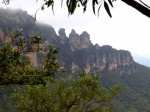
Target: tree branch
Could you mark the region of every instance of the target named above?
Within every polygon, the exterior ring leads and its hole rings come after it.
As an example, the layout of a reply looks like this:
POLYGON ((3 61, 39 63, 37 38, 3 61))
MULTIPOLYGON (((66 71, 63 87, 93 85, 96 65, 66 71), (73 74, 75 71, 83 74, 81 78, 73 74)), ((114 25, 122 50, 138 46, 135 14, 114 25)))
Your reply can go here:
POLYGON ((77 100, 75 96, 75 98, 72 103, 71 101, 71 104, 69 104, 66 110, 66 112, 70 112, 68 111, 72 108, 73 104, 74 106, 77 100))
POLYGON ((140 2, 148 8, 150 9, 150 6, 149 6, 145 3, 143 1, 139 0, 140 2))
POLYGON ((121 1, 134 8, 140 12, 144 15, 150 18, 150 9, 148 9, 148 8, 133 0, 121 0, 121 1))

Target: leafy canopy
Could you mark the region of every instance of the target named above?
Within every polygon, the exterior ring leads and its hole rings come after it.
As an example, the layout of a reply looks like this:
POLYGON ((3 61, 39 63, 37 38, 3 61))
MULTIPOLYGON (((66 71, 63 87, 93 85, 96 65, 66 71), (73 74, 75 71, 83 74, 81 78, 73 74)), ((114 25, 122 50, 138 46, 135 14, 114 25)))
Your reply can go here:
POLYGON ((26 89, 20 89, 20 92, 17 92, 13 94, 13 98, 17 100, 18 104, 16 105, 16 109, 20 112, 24 111, 25 112, 30 112, 28 111, 35 112, 113 112, 113 106, 112 101, 118 94, 122 89, 122 85, 114 85, 108 92, 105 87, 100 87, 100 83, 99 78, 97 75, 87 75, 83 72, 76 77, 77 78, 73 78, 70 76, 64 77, 60 77, 47 84, 47 86, 42 85, 26 86, 26 89))

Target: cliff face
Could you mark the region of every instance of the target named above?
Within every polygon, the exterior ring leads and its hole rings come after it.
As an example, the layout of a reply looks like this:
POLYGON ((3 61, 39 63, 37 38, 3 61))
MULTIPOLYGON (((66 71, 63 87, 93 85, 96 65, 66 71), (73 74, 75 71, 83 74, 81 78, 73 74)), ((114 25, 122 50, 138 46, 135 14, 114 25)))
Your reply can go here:
POLYGON ((66 37, 65 30, 63 30, 63 32, 64 36, 60 35, 59 35, 62 50, 60 54, 60 58, 61 62, 64 62, 61 66, 68 69, 69 72, 70 70, 70 73, 76 73, 76 72, 79 68, 81 69, 85 69, 86 73, 95 73, 104 72, 106 73, 113 72, 121 74, 125 73, 128 74, 132 73, 138 70, 136 68, 134 65, 135 63, 129 51, 121 50, 117 50, 108 45, 102 46, 97 45, 99 44, 93 45, 90 40, 90 35, 86 32, 85 31, 80 35, 75 32, 73 29, 69 35, 69 38, 66 37), (66 45, 68 46, 65 47, 65 44, 66 45), (63 39, 63 43, 62 41, 63 39))
POLYGON ((63 45, 65 44, 69 44, 67 45, 69 46, 71 51, 82 50, 80 49, 89 48, 91 45, 92 47, 92 44, 90 40, 90 35, 86 32, 84 31, 81 35, 77 34, 75 30, 73 28, 70 34, 69 33, 69 37, 66 36, 65 29, 61 28, 60 29, 58 32, 59 36, 59 43, 63 45))
MULTIPOLYGON (((18 10, 16 11, 8 9, 12 12, 11 13, 7 13, 7 15, 3 15, 4 12, 5 14, 8 10, 4 9, 0 10, 0 44, 3 44, 10 41, 10 39, 8 35, 8 31, 11 32, 15 31, 17 29, 23 29, 23 34, 25 37, 23 38, 28 38, 28 36, 35 34, 43 35, 44 39, 45 39, 44 44, 46 46, 50 44, 55 44, 59 46, 60 46, 59 61, 60 66, 61 66, 67 69, 68 73, 71 74, 76 73, 79 68, 81 69, 85 69, 86 73, 97 73, 101 72, 106 73, 113 72, 121 74, 125 73, 128 74, 137 71, 134 60, 133 59, 130 52, 122 50, 117 50, 108 45, 106 46, 99 46, 98 44, 94 45, 92 44, 90 39, 90 35, 85 31, 81 34, 77 34, 75 30, 72 30, 68 38, 66 35, 65 30, 64 28, 60 28, 57 35, 55 31, 52 27, 48 25, 44 25, 39 23, 35 23, 33 18, 30 16, 24 11, 18 10)), ((26 54, 31 58, 32 61, 34 66, 37 66, 37 54, 35 53, 28 53, 30 54, 26 54)))
POLYGON ((98 50, 93 49, 95 48, 90 48, 75 52, 76 57, 72 60, 72 66, 71 70, 73 74, 77 68, 81 68, 85 69, 86 73, 98 73, 102 72, 106 73, 113 72, 121 74, 125 73, 128 74, 132 73, 138 70, 136 68, 134 65, 135 63, 130 53, 131 52, 126 51, 122 51, 122 50, 119 51, 112 48, 108 49, 107 49, 105 45, 98 50))
POLYGON ((118 51, 115 53, 111 53, 107 52, 107 53, 102 55, 101 57, 98 55, 94 55, 88 58, 87 57, 88 62, 85 68, 86 68, 87 73, 97 73, 101 71, 108 72, 113 71, 111 72, 116 72, 120 74, 125 73, 129 74, 136 71, 136 68, 131 67, 134 63, 133 59, 130 53, 126 51, 120 52, 122 51, 118 51))

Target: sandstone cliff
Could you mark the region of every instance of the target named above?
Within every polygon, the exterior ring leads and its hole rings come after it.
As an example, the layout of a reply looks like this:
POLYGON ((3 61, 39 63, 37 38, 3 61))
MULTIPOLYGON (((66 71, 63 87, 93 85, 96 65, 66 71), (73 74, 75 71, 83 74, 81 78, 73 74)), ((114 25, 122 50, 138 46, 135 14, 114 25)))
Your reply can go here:
MULTIPOLYGON (((117 73, 122 74, 124 73, 129 74, 138 70, 135 65, 135 63, 129 51, 121 50, 117 50, 108 45, 104 46, 99 46, 98 44, 94 45, 92 44, 90 39, 90 35, 85 31, 81 34, 75 33, 77 32, 73 29, 67 38, 67 36, 64 28, 60 28, 57 35, 54 29, 54 28, 49 25, 47 25, 39 23, 35 23, 33 17, 27 14, 27 12, 19 10, 4 9, 0 10, 0 40, 0 44, 3 44, 10 41, 10 39, 8 35, 8 32, 12 32, 16 30, 17 29, 23 29, 23 33, 24 37, 28 39, 28 36, 35 34, 38 34, 43 36, 45 40, 43 44, 47 47, 50 44, 54 44, 60 46, 59 61, 60 66, 61 66, 67 69, 68 73, 71 74, 76 73, 79 68, 81 69, 85 69, 86 73, 97 73, 101 72, 106 73, 113 72, 117 73), (8 10, 12 13, 8 13, 5 15, 3 15, 4 12, 5 14, 8 10)), ((37 66, 37 54, 35 53, 31 53, 27 54, 31 59, 33 63, 34 66, 37 66)), ((42 56, 44 55, 39 55, 42 56)))
POLYGON ((137 69, 135 65, 135 63, 131 54, 129 51, 121 50, 117 50, 108 45, 102 46, 97 45, 99 44, 93 45, 90 40, 90 35, 86 32, 85 31, 80 35, 75 32, 75 30, 72 30, 68 38, 66 37, 65 30, 60 29, 59 32, 62 31, 59 35, 60 40, 61 44, 61 48, 60 57, 61 62, 64 62, 62 66, 65 68, 67 68, 70 73, 75 73, 79 68, 81 69, 85 69, 86 73, 93 73, 106 72, 104 73, 115 72, 121 74, 125 73, 128 74, 135 72, 137 69))

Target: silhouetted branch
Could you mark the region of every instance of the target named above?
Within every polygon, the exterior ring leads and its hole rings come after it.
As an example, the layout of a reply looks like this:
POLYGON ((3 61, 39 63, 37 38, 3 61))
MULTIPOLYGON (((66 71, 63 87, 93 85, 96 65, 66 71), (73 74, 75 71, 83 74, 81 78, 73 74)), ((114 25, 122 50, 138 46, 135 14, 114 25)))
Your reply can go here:
POLYGON ((150 9, 150 6, 149 6, 145 3, 143 1, 139 0, 140 2, 148 8, 150 9))
POLYGON ((120 0, 122 1, 128 5, 134 8, 140 12, 144 15, 150 18, 150 9, 144 6, 137 2, 133 0, 120 0))

